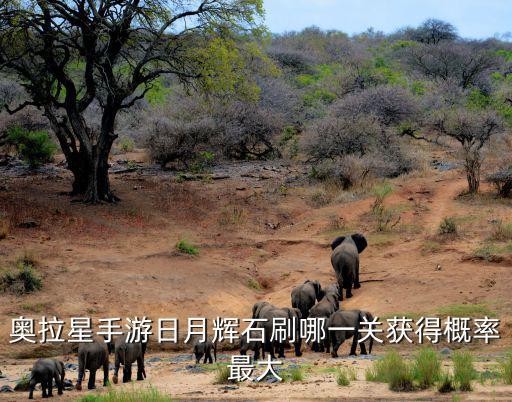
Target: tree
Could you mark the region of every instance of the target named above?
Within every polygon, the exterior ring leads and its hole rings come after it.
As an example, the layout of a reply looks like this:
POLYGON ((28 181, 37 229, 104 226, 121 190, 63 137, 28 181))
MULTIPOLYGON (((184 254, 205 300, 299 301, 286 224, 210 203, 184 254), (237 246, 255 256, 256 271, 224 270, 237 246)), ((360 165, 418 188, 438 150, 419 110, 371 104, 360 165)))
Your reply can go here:
POLYGON ((437 44, 443 40, 452 41, 457 39, 457 31, 455 27, 451 24, 447 22, 441 20, 430 18, 425 21, 417 28, 412 31, 411 35, 413 40, 429 44, 437 44))
POLYGON ((181 83, 229 91, 243 87, 245 80, 241 72, 243 56, 238 46, 237 36, 261 32, 260 19, 263 13, 262 0, 176 0, 169 2, 161 0, 0 0, 0 69, 17 77, 28 97, 16 106, 4 105, 9 113, 15 113, 33 105, 43 110, 58 140, 74 178, 72 194, 83 194, 86 202, 117 201, 110 188, 108 173, 108 158, 114 141, 117 137, 115 131, 116 118, 120 112, 131 107, 149 92, 162 75, 175 75, 181 83), (97 127, 86 120, 86 114, 93 108, 98 108, 97 127))

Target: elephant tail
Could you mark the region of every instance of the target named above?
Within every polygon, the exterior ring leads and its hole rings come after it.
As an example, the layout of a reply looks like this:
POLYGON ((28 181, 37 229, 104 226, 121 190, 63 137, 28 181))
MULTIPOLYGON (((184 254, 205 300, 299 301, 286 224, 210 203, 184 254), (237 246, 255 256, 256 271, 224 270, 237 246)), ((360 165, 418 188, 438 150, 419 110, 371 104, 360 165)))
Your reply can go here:
POLYGON ((216 340, 213 344, 214 359, 216 363, 217 361, 217 342, 216 340))

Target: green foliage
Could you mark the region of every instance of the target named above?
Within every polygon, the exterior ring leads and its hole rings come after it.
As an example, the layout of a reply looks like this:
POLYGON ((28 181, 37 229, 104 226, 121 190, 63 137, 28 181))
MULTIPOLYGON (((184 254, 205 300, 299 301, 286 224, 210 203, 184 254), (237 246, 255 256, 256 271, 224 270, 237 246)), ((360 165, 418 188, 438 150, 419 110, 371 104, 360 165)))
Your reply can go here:
POLYGON ((149 104, 154 107, 156 106, 160 106, 166 103, 167 97, 172 91, 172 89, 164 84, 164 79, 161 77, 153 82, 150 89, 146 92, 145 97, 149 104))
POLYGON ((169 397, 164 395, 154 387, 150 387, 146 389, 127 389, 117 390, 109 387, 108 391, 105 393, 90 394, 79 399, 76 400, 79 402, 137 402, 141 401, 150 402, 170 402, 173 400, 169 397))
POLYGON ((326 89, 320 88, 308 93, 304 97, 304 104, 307 106, 313 106, 319 102, 327 105, 332 103, 336 98, 336 94, 326 89))
POLYGON ((468 96, 467 104, 469 108, 478 109, 485 109, 491 106, 493 102, 492 98, 488 95, 483 93, 480 89, 473 89, 468 96))
POLYGON ((420 388, 426 389, 433 385, 440 377, 441 371, 441 363, 436 352, 431 347, 427 347, 420 350, 415 357, 413 368, 414 379, 418 382, 420 388))
POLYGON ((454 218, 452 217, 445 217, 442 221, 439 226, 438 233, 441 235, 456 234, 457 232, 457 225, 454 218))
POLYGON ((184 253, 190 255, 196 256, 200 253, 199 252, 198 248, 189 243, 188 241, 184 239, 180 239, 176 244, 176 248, 179 252, 184 253))
POLYGON ((350 367, 346 367, 344 368, 339 368, 336 372, 336 382, 338 386, 349 386, 351 381, 355 381, 357 378, 357 374, 354 368, 350 367))
POLYGON ((229 379, 230 375, 230 370, 228 366, 218 365, 216 369, 216 373, 214 383, 217 384, 227 384, 232 383, 235 381, 229 379))
POLYGON ((372 194, 376 197, 372 206, 372 211, 371 211, 377 222, 377 231, 384 231, 394 226, 398 223, 400 219, 400 215, 395 213, 396 212, 386 207, 384 204, 385 199, 393 192, 393 187, 388 183, 384 183, 377 185, 372 188, 372 194))
POLYGON ((135 146, 135 144, 132 138, 126 137, 125 137, 120 140, 119 145, 122 151, 126 153, 127 152, 131 152, 134 150, 135 146))
POLYGON ((493 226, 493 231, 491 235, 491 240, 498 241, 508 241, 512 240, 512 224, 510 223, 502 223, 504 222, 500 220, 493 226))
POLYGON ((302 368, 300 367, 293 367, 293 368, 289 370, 290 380, 290 381, 295 382, 299 382, 304 380, 304 373, 302 368))
POLYGON ((508 352, 504 360, 500 363, 500 371, 501 377, 504 383, 508 385, 512 385, 512 352, 508 352))
POLYGON ((411 85, 411 90, 413 93, 414 94, 420 96, 424 95, 426 92, 426 90, 425 83, 421 81, 414 81, 411 85))
POLYGON ((17 261, 14 269, 5 270, 0 277, 0 289, 20 295, 33 292, 42 288, 42 281, 39 275, 37 274, 34 262, 32 259, 28 259, 23 257, 17 261))
POLYGON ((252 278, 249 278, 247 282, 247 286, 251 289, 258 291, 259 291, 262 289, 260 284, 256 279, 251 277, 252 278))
POLYGON ((455 391, 455 388, 453 382, 453 376, 448 371, 444 371, 441 375, 439 380, 438 383, 437 388, 438 392, 443 393, 447 393, 455 391))
POLYGON ((456 383, 461 391, 472 391, 471 381, 475 379, 477 374, 475 369, 473 365, 473 359, 472 355, 468 352, 464 351, 455 351, 452 358, 454 366, 454 379, 456 383))
POLYGON ((464 317, 481 317, 485 316, 490 317, 496 317, 496 312, 492 311, 485 303, 481 303, 479 304, 450 304, 437 309, 436 313, 441 316, 464 317))
POLYGON ((15 147, 20 157, 32 168, 36 168, 46 163, 51 162, 56 151, 57 147, 51 140, 46 131, 32 131, 26 130, 20 127, 13 127, 8 130, 7 137, 7 142, 15 147))
POLYGON ((375 362, 365 373, 367 381, 382 382, 388 383, 391 390, 396 391, 409 391, 413 389, 413 371, 408 363, 396 352, 393 351, 386 354, 384 358, 375 362))

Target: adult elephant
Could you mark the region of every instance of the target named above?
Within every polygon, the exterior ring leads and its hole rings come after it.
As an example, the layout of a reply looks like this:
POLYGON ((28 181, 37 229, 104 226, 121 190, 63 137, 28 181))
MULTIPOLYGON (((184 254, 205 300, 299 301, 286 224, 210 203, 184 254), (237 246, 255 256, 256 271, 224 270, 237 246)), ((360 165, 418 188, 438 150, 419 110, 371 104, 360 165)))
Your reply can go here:
MULTIPOLYGON (((352 298, 352 285, 356 289, 360 288, 359 271, 359 254, 364 251, 368 244, 366 238, 361 234, 352 234, 354 235, 343 237, 339 237, 334 240, 331 245, 332 250, 331 262, 335 272, 340 289, 345 289, 347 298, 352 298)), ((341 296, 340 300, 343 300, 343 295, 341 291, 341 296)))
POLYGON ((36 384, 40 383, 42 390, 42 398, 53 397, 53 384, 54 380, 58 390, 58 394, 63 395, 63 386, 65 374, 64 363, 55 359, 44 358, 36 361, 33 366, 30 376, 29 389, 29 399, 33 399, 33 395, 36 384))
POLYGON ((270 353, 272 359, 275 359, 276 350, 279 358, 285 358, 284 351, 286 339, 273 339, 274 332, 275 328, 274 327, 276 322, 281 321, 285 322, 285 328, 288 333, 288 326, 291 320, 295 320, 294 347, 296 356, 302 356, 300 339, 300 322, 301 314, 299 309, 286 307, 284 308, 278 308, 267 302, 260 302, 255 304, 255 308, 253 308, 253 318, 266 320, 258 324, 259 328, 264 328, 264 344, 263 351, 270 353))
POLYGON ((78 360, 79 366, 78 373, 78 377, 76 385, 76 390, 82 390, 82 384, 85 374, 85 370, 89 370, 88 390, 95 389, 96 370, 103 368, 103 386, 108 386, 109 358, 109 352, 108 347, 103 338, 93 339, 93 342, 79 344, 78 353, 78 360))
POLYGON ((114 374, 112 379, 114 384, 118 384, 118 374, 121 363, 123 366, 123 383, 131 382, 132 366, 133 363, 137 362, 137 381, 143 380, 146 376, 144 364, 144 356, 146 351, 147 343, 137 342, 130 343, 126 341, 126 336, 123 335, 113 340, 113 344, 109 342, 109 352, 114 352, 115 358, 114 374))
MULTIPOLYGON (((353 338, 350 354, 355 356, 356 354, 357 345, 360 345, 361 354, 366 355, 367 353, 365 342, 358 342, 361 336, 360 329, 361 324, 363 321, 370 322, 374 320, 374 318, 372 314, 366 311, 358 310, 340 310, 331 315, 328 322, 328 326, 331 328, 344 328, 346 329, 329 331, 330 341, 332 348, 331 356, 335 358, 338 357, 337 351, 341 345, 345 340, 353 338), (350 330, 347 328, 354 328, 354 330, 350 330)), ((373 338, 370 336, 368 353, 371 354, 373 343, 373 338)))
POLYGON ((308 318, 309 310, 314 306, 317 301, 319 302, 324 296, 324 292, 321 287, 319 281, 314 281, 306 280, 304 283, 292 289, 291 296, 291 302, 293 308, 297 308, 301 311, 301 315, 303 319, 308 318))
POLYGON ((333 284, 326 287, 324 296, 321 301, 311 308, 309 312, 309 317, 315 319, 324 319, 324 331, 326 335, 323 342, 313 342, 312 349, 315 352, 329 352, 329 344, 328 327, 327 323, 330 316, 339 309, 339 300, 342 290, 340 289, 338 284, 333 284))

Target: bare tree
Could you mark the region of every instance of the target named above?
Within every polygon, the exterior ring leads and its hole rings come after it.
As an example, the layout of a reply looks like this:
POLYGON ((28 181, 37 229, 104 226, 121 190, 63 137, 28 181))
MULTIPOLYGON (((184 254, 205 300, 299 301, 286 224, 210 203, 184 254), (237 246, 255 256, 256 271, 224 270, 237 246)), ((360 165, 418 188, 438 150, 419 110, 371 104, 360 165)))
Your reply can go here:
POLYGON ((29 106, 41 108, 50 122, 74 177, 73 194, 84 194, 86 202, 117 201, 111 191, 108 174, 108 158, 113 143, 116 138, 115 125, 118 113, 131 107, 149 91, 156 80, 163 74, 173 74, 183 83, 193 84, 208 76, 212 69, 208 62, 209 54, 205 51, 216 37, 229 38, 232 32, 241 33, 256 27, 263 12, 261 0, 174 0, 170 2, 162 0, 36 0, 32 1, 0 0, 0 68, 16 76, 27 92, 29 98, 16 106, 5 106, 9 113, 15 113, 29 106), (99 107, 99 128, 95 129, 88 124, 84 115, 96 102, 99 107))
POLYGON ((455 27, 451 24, 447 22, 437 19, 431 18, 423 22, 419 27, 412 31, 412 39, 421 42, 429 44, 437 44, 443 40, 450 41, 457 39, 457 31, 455 27))

